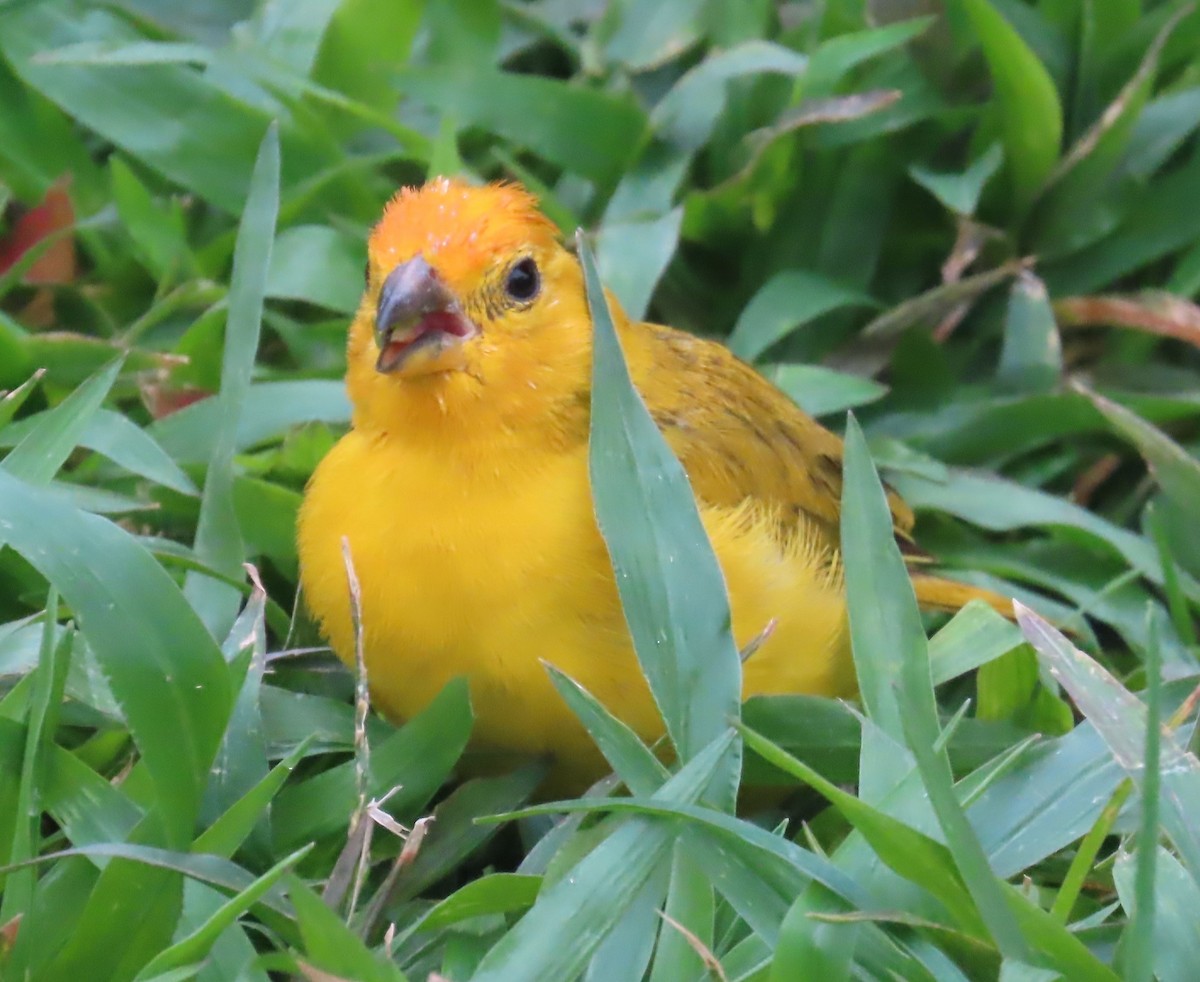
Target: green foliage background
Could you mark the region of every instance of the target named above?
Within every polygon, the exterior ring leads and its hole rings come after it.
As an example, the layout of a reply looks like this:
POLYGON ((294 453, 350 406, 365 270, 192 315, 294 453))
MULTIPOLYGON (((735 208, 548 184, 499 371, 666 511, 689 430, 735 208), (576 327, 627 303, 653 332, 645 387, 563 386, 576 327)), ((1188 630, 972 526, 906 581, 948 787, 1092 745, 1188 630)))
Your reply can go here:
POLYGON ((647 0, 217 2, 10 0, 0 3, 0 384, 0 713, 0 976, 6 979, 385 979, 516 980, 1191 979, 1200 953, 1200 763, 1193 754, 1200 598, 1200 139, 1200 17, 1194 4, 1148 0, 901 0, 802 2, 647 0), (651 645, 639 653, 681 751, 671 772, 571 679, 555 678, 632 795, 612 798, 613 778, 579 801, 527 807, 540 773, 536 763, 499 777, 451 780, 472 724, 465 685, 455 684, 402 729, 370 716, 357 729, 353 679, 325 653, 297 605, 293 521, 305 479, 349 418, 341 383, 345 326, 360 293, 365 234, 395 186, 446 172, 524 180, 567 235, 583 225, 597 332, 592 445, 595 500, 617 565, 646 521, 694 561, 648 572, 622 594, 635 638, 677 629, 656 599, 707 612, 724 604, 680 475, 627 380, 596 285, 605 281, 631 312, 725 339, 810 412, 848 434, 843 536, 861 708, 808 696, 756 699, 737 711, 736 653, 720 631, 695 649, 651 645), (892 537, 875 467, 918 509, 918 538, 948 569, 1027 603, 1019 628, 974 605, 947 622, 921 623, 892 537), (737 780, 806 786, 787 825, 776 811, 732 810, 737 780), (697 679, 677 670, 699 658, 718 667, 697 679))

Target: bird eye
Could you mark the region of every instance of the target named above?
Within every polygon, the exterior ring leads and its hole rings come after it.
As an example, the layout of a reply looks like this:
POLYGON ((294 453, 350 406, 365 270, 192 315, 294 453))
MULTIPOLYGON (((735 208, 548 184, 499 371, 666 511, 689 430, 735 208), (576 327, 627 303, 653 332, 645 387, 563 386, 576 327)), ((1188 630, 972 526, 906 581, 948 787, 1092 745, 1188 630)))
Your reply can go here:
POLYGON ((532 258, 525 258, 515 264, 509 272, 505 284, 505 290, 512 299, 521 302, 531 301, 538 293, 540 286, 540 279, 536 264, 532 258))
POLYGON ((370 278, 371 268, 370 261, 369 258, 366 262, 365 267, 364 277, 366 285, 370 285, 370 278))

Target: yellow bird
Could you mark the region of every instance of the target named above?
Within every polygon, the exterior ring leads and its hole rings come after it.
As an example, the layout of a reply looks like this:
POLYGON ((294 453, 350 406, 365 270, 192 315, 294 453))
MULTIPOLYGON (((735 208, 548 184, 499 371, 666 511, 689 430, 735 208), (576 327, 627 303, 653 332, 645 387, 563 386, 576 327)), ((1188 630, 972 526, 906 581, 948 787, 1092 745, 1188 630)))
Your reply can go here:
MULTIPOLYGON (((356 649, 341 541, 346 537, 361 588, 365 664, 374 706, 398 722, 420 712, 454 676, 467 677, 475 714, 474 744, 483 750, 554 755, 554 786, 577 791, 606 770, 597 749, 550 683, 543 659, 579 682, 648 741, 659 737, 663 727, 631 646, 607 552, 594 516, 587 469, 592 332, 581 269, 531 195, 511 183, 481 187, 440 178, 394 197, 369 238, 366 290, 349 332, 347 384, 353 407, 352 427, 316 468, 300 511, 298 540, 303 595, 338 655, 352 666, 356 649)), ((744 666, 744 695, 797 692, 847 697, 856 692, 838 547, 842 443, 723 346, 663 326, 631 321, 609 296, 617 331, 633 380, 688 476, 728 587, 735 640, 745 647, 774 619, 776 629, 744 666)), ((953 610, 981 592, 949 581, 917 577, 917 594, 925 605, 953 610)), ((894 495, 891 502, 897 533, 906 537, 913 515, 894 495)))

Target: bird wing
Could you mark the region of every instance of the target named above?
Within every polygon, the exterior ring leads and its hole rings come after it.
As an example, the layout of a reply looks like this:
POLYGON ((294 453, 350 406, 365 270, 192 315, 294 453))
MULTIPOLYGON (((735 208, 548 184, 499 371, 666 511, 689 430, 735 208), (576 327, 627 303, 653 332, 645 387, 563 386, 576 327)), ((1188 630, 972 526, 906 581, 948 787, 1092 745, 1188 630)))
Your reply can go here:
MULTIPOLYGON (((653 418, 685 468, 698 499, 709 504, 733 506, 751 498, 770 508, 790 531, 802 514, 826 531, 830 542, 838 540, 843 468, 843 441, 820 425, 748 365, 734 357, 723 345, 662 326, 642 323, 629 325, 626 346, 633 376, 653 418)), ((907 542, 914 518, 910 509, 894 492, 887 493, 897 537, 907 542)))

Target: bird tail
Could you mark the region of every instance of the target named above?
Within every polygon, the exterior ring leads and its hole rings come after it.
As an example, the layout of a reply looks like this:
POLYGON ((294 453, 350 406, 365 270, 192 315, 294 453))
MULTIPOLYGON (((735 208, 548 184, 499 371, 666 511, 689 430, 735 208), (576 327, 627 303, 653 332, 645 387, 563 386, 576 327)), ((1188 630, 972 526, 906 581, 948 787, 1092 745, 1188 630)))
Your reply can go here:
POLYGON ((996 592, 983 588, 924 574, 913 574, 911 578, 918 603, 922 608, 950 613, 956 612, 972 600, 981 600, 1003 616, 1011 620, 1015 619, 1012 600, 996 592))

